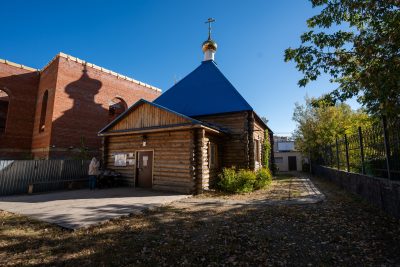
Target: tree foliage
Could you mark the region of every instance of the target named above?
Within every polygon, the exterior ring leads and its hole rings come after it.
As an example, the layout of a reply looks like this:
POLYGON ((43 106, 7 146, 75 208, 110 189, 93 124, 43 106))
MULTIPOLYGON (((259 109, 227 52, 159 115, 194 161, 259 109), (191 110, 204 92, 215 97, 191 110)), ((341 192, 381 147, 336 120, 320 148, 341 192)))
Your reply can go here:
POLYGON ((371 114, 392 116, 396 117, 400 112, 400 10, 400 1, 396 0, 310 0, 314 8, 323 8, 320 13, 308 19, 307 24, 311 30, 301 35, 301 44, 297 49, 289 48, 285 50, 285 61, 294 61, 298 70, 304 74, 303 78, 297 83, 301 86, 305 86, 311 81, 316 80, 323 72, 331 76, 331 82, 338 83, 338 88, 323 97, 325 101, 333 104, 357 96, 358 100, 371 114))
POLYGON ((349 135, 357 133, 359 126, 368 127, 375 121, 364 112, 360 111, 353 111, 349 105, 342 103, 331 106, 319 106, 313 105, 313 99, 306 98, 306 105, 296 104, 293 116, 293 120, 297 123, 297 128, 294 133, 294 137, 297 149, 305 153, 311 153, 314 159, 317 155, 319 148, 335 142, 336 136, 342 136, 345 134, 349 135))

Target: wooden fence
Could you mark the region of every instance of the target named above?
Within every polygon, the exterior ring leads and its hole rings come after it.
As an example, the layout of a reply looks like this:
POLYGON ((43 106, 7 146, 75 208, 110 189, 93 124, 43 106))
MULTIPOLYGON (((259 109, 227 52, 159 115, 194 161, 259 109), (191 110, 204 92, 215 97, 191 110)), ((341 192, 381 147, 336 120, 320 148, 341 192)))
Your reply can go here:
POLYGON ((81 183, 87 180, 87 172, 90 161, 76 160, 0 160, 0 196, 16 194, 21 194, 31 192, 41 192, 65 189, 79 183, 81 183))

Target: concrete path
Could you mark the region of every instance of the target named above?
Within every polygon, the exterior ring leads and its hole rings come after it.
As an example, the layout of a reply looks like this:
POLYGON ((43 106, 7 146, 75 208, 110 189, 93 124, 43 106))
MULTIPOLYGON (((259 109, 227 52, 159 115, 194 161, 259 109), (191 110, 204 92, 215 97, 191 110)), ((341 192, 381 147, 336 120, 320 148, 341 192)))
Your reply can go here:
POLYGON ((247 195, 250 197, 237 198, 232 194, 232 198, 210 197, 194 197, 183 199, 172 204, 176 207, 185 208, 189 206, 196 207, 203 209, 225 208, 226 209, 243 207, 247 206, 264 205, 296 205, 315 204, 325 200, 325 195, 316 188, 310 179, 309 174, 297 172, 287 173, 293 176, 282 181, 278 181, 269 187, 267 191, 261 191, 261 193, 255 192, 247 195), (267 193, 271 191, 278 191, 275 196, 271 196, 267 193))
POLYGON ((0 209, 14 213, 32 217, 36 219, 59 225, 65 228, 74 229, 85 227, 104 222, 114 218, 135 213, 139 213, 145 209, 154 208, 178 200, 189 197, 188 195, 160 192, 136 188, 113 188, 92 191, 88 190, 82 190, 66 191, 32 195, 0 197, 0 209))
POLYGON ((325 195, 318 190, 309 178, 309 174, 296 172, 294 177, 290 180, 289 191, 289 196, 286 202, 293 204, 312 204, 320 202, 325 200, 325 195), (291 195, 291 190, 293 186, 298 194, 291 195))

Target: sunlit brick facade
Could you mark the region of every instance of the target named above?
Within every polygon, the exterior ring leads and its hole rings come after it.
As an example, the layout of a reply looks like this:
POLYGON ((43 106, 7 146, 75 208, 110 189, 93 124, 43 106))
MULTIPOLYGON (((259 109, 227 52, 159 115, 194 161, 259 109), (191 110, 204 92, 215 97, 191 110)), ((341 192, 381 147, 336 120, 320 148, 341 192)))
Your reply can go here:
POLYGON ((0 159, 11 159, 36 158, 44 159, 55 158, 77 158, 83 155, 100 155, 101 138, 97 136, 97 132, 128 107, 142 98, 151 101, 161 94, 162 90, 68 55, 60 53, 42 70, 38 70, 4 60, 0 60, 0 159))

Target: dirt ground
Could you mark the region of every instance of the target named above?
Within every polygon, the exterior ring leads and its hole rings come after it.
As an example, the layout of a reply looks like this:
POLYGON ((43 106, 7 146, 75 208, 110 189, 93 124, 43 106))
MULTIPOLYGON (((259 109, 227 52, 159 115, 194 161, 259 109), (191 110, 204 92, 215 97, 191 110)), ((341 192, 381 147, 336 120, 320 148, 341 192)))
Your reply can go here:
POLYGON ((303 179, 308 179, 310 175, 301 173, 286 173, 277 176, 273 178, 272 184, 264 189, 258 190, 250 193, 236 194, 229 194, 216 191, 212 191, 204 192, 203 194, 195 196, 194 198, 199 199, 208 199, 213 198, 223 200, 243 202, 242 201, 254 202, 258 200, 268 201, 287 200, 291 200, 300 199, 309 195, 309 194, 315 192, 308 192, 304 186, 304 182, 303 179))
POLYGON ((244 205, 242 200, 280 200, 301 196, 302 191, 296 189, 294 176, 279 176, 268 189, 248 194, 231 196, 218 194, 211 192, 204 195, 195 197, 190 201, 180 201, 167 206, 138 215, 117 219, 102 225, 73 232, 51 225, 6 212, 0 212, 0 266, 7 266, 132 266, 258 266, 262 265, 279 266, 289 265, 304 266, 322 265, 327 266, 378 266, 400 266, 400 221, 392 218, 358 198, 319 178, 312 179, 317 188, 326 196, 326 200, 315 204, 295 205, 244 205), (203 198, 217 201, 198 201, 203 198))

